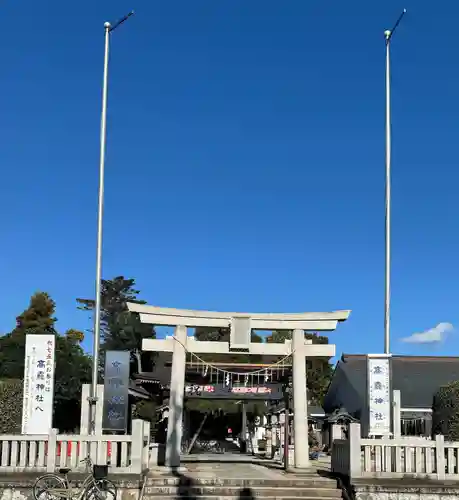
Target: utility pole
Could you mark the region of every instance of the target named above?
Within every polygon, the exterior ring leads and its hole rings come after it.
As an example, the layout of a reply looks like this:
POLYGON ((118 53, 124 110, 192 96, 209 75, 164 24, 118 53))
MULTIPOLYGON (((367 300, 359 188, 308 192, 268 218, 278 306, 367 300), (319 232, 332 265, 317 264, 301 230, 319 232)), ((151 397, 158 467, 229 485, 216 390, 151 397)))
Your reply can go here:
POLYGON ((99 362, 100 338, 101 302, 102 256, 103 224, 104 190, 105 161, 106 141, 106 125, 108 81, 109 52, 110 34, 130 17, 135 12, 131 12, 112 25, 108 22, 104 23, 105 39, 102 96, 102 105, 100 135, 100 152, 99 175, 98 210, 97 243, 95 294, 94 335, 93 344, 92 373, 91 394, 89 400, 89 427, 91 434, 95 433, 95 412, 97 400, 97 393, 99 362))
POLYGON ((406 9, 404 9, 392 29, 384 31, 386 46, 386 133, 385 137, 386 141, 386 171, 385 194, 385 304, 384 327, 384 354, 390 354, 390 317, 391 295, 391 105, 390 98, 391 94, 390 79, 390 42, 397 28, 406 12, 406 9))

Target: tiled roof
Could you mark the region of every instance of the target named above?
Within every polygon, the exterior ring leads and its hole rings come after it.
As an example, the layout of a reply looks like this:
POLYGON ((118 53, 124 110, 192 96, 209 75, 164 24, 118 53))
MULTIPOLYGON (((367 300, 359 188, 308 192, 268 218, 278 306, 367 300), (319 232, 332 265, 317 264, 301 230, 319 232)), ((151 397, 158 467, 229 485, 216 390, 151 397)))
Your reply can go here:
MULTIPOLYGON (((307 410, 308 416, 320 416, 325 415, 325 412, 322 407, 308 404, 307 410)), ((280 402, 280 403, 272 407, 271 406, 270 412, 272 413, 276 413, 283 412, 285 407, 285 406, 284 402, 280 402)), ((291 407, 289 412, 293 412, 293 407, 291 407)))
MULTIPOLYGON (((392 375, 392 389, 401 391, 401 408, 431 408, 434 395, 441 386, 455 380, 459 380, 459 357, 403 356, 395 355, 391 357, 392 375)), ((366 394, 367 360, 366 355, 343 355, 336 368, 342 370, 358 394, 366 394)))
POLYGON ((144 399, 150 399, 151 397, 150 393, 141 387, 137 385, 133 382, 131 381, 129 385, 129 393, 131 396, 138 397, 144 399))
POLYGON ((324 409, 321 407, 320 406, 308 405, 308 415, 320 416, 325 415, 324 409))

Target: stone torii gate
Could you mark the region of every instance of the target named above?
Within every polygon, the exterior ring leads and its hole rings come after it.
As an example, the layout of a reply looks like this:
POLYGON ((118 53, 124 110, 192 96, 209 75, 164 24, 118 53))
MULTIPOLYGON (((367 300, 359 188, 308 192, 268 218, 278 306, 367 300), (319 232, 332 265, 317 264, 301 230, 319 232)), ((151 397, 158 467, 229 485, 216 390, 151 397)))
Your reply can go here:
POLYGON ((173 352, 170 393, 166 453, 166 464, 171 467, 179 467, 182 431, 182 421, 184 401, 186 351, 193 353, 208 353, 229 354, 235 351, 254 355, 285 356, 292 355, 293 374, 294 448, 294 468, 303 469, 309 467, 308 427, 306 385, 306 357, 331 357, 335 355, 335 345, 325 344, 314 344, 304 338, 304 331, 331 331, 336 329, 338 322, 345 321, 350 314, 349 310, 328 312, 291 314, 229 313, 176 309, 128 303, 129 311, 139 313, 141 322, 154 325, 175 326, 174 338, 158 339, 144 339, 142 345, 144 351, 173 352), (187 327, 213 327, 230 329, 230 342, 199 341, 187 336, 187 327), (292 340, 286 340, 284 344, 251 343, 251 330, 293 330, 292 340))

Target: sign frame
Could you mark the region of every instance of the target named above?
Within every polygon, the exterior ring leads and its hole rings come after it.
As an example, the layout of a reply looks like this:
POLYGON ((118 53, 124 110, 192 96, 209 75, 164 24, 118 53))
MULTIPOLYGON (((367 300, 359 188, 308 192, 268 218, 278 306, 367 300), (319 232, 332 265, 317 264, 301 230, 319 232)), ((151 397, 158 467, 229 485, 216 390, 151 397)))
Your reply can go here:
POLYGON ((130 351, 118 351, 113 350, 106 351, 105 358, 104 392, 103 411, 102 428, 107 431, 126 432, 128 428, 129 391, 130 373, 130 351))
POLYGON ((47 435, 52 427, 54 395, 55 361, 55 350, 56 338, 54 334, 26 334, 24 373, 23 388, 22 427, 22 434, 31 435, 47 435))
POLYGON ((195 384, 187 383, 184 390, 186 398, 199 399, 232 400, 257 401, 262 401, 271 400, 276 401, 283 399, 282 384, 271 383, 246 386, 242 384, 235 384, 228 386, 221 384, 195 384))
POLYGON ((367 389, 368 411, 368 437, 392 436, 392 401, 391 378, 391 354, 369 354, 367 357, 367 389))

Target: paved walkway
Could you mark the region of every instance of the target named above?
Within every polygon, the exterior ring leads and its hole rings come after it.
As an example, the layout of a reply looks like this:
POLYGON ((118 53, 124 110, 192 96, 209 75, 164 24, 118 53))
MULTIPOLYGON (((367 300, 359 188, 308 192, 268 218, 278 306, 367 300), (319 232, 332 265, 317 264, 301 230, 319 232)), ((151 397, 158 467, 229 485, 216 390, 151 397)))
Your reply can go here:
MULTIPOLYGON (((207 463, 250 464, 262 465, 266 467, 275 468, 283 468, 279 460, 273 460, 265 459, 261 457, 248 454, 232 453, 223 453, 219 454, 215 453, 201 453, 182 456, 182 464, 186 466, 193 463, 207 463)), ((311 468, 329 470, 330 468, 331 457, 327 456, 324 456, 314 461, 310 460, 311 468)))
MULTIPOLYGON (((253 478, 278 479, 285 478, 285 472, 282 464, 278 461, 265 459, 250 455, 227 453, 220 454, 206 454, 188 455, 182 458, 182 466, 187 470, 190 475, 199 475, 199 477, 210 477, 251 479, 253 478)), ((311 461, 309 472, 313 473, 319 470, 325 471, 329 470, 329 465, 330 457, 324 457, 316 461, 311 461)))
POLYGON ((240 479, 244 480, 257 479, 282 479, 284 476, 280 469, 266 467, 266 466, 250 463, 236 463, 188 463, 183 465, 187 470, 187 475, 192 478, 207 479, 219 478, 220 479, 240 479))
POLYGON ((182 463, 202 462, 207 463, 207 462, 224 463, 250 463, 254 461, 264 461, 269 462, 269 460, 265 460, 259 457, 247 454, 236 453, 228 452, 223 453, 202 453, 185 455, 181 458, 182 463))

